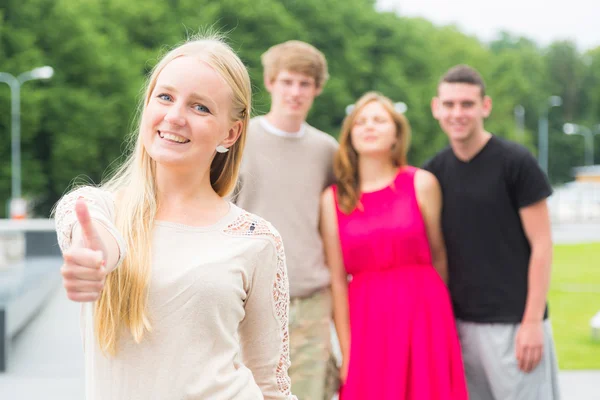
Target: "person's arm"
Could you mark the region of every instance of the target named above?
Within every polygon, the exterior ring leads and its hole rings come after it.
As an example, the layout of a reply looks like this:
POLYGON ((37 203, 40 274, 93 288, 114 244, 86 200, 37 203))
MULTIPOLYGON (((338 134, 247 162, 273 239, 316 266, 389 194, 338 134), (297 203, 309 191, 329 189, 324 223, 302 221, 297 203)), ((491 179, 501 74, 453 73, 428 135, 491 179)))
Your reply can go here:
POLYGON ((345 382, 348 369, 350 353, 350 329, 349 314, 348 291, 348 277, 344 266, 338 230, 337 215, 333 190, 330 186, 321 196, 320 217, 320 230, 324 246, 326 262, 330 270, 333 302, 333 317, 342 356, 342 367, 340 373, 341 383, 345 382))
POLYGON ((516 340, 516 355, 519 362, 519 366, 524 372, 529 372, 537 366, 541 359, 543 351, 544 336, 543 329, 543 321, 550 282, 552 255, 552 248, 551 225, 547 203, 545 199, 522 208, 519 211, 523 227, 531 248, 531 254, 529 264, 527 297, 524 314, 516 340))
POLYGON ((61 269, 64 285, 69 299, 79 302, 88 302, 97 300, 104 286, 106 275, 115 268, 124 255, 125 251, 125 246, 112 221, 114 208, 110 195, 96 188, 86 187, 72 192, 61 199, 56 208, 55 219, 58 241, 63 255, 64 263, 61 269))
POLYGON ((543 321, 550 278, 552 251, 551 224, 546 199, 552 194, 552 189, 546 176, 535 159, 527 149, 521 146, 517 146, 511 149, 511 157, 507 158, 508 163, 510 193, 518 212, 525 235, 530 245, 531 250, 528 265, 528 286, 524 313, 515 340, 515 353, 520 369, 525 372, 530 372, 537 366, 542 357, 544 337, 543 321))
POLYGON ((97 240, 103 244, 103 255, 106 267, 109 272, 121 262, 126 253, 125 241, 114 225, 115 206, 111 194, 95 187, 83 187, 66 194, 57 204, 54 215, 58 244, 64 255, 73 245, 81 246, 85 244, 83 232, 76 211, 76 205, 78 201, 83 201, 87 207, 92 226, 97 234, 97 240))
POLYGON ((448 283, 447 255, 441 226, 442 192, 439 183, 435 176, 430 172, 423 170, 418 170, 415 175, 415 190, 421 213, 422 213, 428 237, 433 265, 445 283, 448 283))
POLYGON ((290 297, 286 263, 282 240, 279 234, 271 225, 263 221, 255 229, 256 234, 265 235, 272 239, 258 255, 255 264, 250 280, 250 287, 245 304, 245 316, 239 327, 239 333, 244 365, 251 370, 256 383, 260 389, 265 400, 298 400, 291 393, 291 384, 288 371, 290 365, 289 348, 289 333, 288 329, 290 297))

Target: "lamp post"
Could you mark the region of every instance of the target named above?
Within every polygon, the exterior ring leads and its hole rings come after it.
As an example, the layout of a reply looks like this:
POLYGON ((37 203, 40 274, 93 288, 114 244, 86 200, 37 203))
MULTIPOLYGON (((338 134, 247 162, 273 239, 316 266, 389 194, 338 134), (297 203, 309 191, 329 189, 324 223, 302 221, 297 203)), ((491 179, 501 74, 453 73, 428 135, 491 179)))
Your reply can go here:
POLYGON ((538 124, 538 161, 542 170, 548 175, 548 115, 550 108, 557 107, 562 105, 562 98, 559 96, 550 96, 542 109, 538 124))
POLYGON ((598 134, 600 135, 600 124, 598 124, 594 126, 592 130, 592 152, 596 151, 595 150, 594 143, 594 137, 597 133, 598 134))
POLYGON ((599 132, 594 132, 590 129, 584 126, 572 123, 565 123, 563 126, 563 133, 570 135, 578 134, 584 136, 585 156, 585 165, 594 165, 594 147, 593 138, 594 134, 599 132))
POLYGON ((518 141, 522 143, 524 139, 524 126, 525 120, 524 122, 525 114, 525 108, 521 105, 519 104, 514 107, 514 114, 515 120, 516 130, 518 141))
POLYGON ((13 212, 12 208, 16 206, 14 202, 22 202, 21 197, 21 151, 20 146, 21 142, 20 137, 20 88, 23 83, 30 80, 43 79, 48 79, 52 77, 54 72, 53 68, 49 66, 44 66, 22 73, 16 77, 11 74, 4 72, 0 72, 0 81, 9 85, 11 92, 11 187, 11 216, 13 216, 13 212))

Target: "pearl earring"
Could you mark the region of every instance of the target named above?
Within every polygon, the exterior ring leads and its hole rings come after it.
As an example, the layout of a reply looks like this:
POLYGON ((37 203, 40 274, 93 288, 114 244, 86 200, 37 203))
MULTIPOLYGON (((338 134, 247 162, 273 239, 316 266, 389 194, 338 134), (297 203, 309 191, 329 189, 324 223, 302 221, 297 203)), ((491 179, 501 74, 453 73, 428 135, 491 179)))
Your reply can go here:
POLYGON ((220 145, 216 147, 216 151, 219 153, 225 153, 229 151, 229 149, 221 145, 220 145))

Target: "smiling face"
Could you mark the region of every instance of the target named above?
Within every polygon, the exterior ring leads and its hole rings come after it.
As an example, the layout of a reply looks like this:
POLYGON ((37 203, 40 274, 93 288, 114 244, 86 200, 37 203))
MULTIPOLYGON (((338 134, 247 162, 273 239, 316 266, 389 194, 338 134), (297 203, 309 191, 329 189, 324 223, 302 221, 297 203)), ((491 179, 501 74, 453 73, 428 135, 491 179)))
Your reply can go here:
POLYGON ((302 73, 283 70, 271 81, 266 81, 265 84, 267 89, 271 95, 271 111, 280 117, 296 119, 305 119, 308 114, 316 96, 320 94, 321 90, 316 84, 315 79, 308 75, 302 73))
POLYGON ((215 150, 218 145, 231 146, 238 137, 241 126, 241 121, 231 121, 232 95, 231 89, 220 75, 204 62, 195 57, 183 56, 170 61, 159 74, 142 115, 141 134, 144 147, 151 158, 158 164, 163 166, 196 168, 203 163, 208 166, 215 154, 215 150))
POLYGON ((439 122, 442 129, 448 136, 450 141, 459 142, 468 142, 478 135, 484 133, 484 119, 490 115, 492 106, 491 99, 487 96, 482 96, 481 89, 479 86, 467 83, 454 83, 442 82, 438 88, 438 96, 432 100, 432 112, 434 116, 439 122))
POLYGON ((379 101, 371 101, 361 108, 356 115, 350 134, 352 144, 356 152, 360 155, 384 155, 389 157, 392 151, 392 148, 397 141, 397 127, 391 115, 379 101))

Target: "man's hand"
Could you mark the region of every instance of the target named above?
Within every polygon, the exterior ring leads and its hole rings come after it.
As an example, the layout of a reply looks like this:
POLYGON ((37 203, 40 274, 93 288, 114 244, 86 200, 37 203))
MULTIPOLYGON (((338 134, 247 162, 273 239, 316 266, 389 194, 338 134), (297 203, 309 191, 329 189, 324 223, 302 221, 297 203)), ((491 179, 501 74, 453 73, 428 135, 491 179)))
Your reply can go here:
POLYGON ((538 322, 522 322, 518 330, 516 337, 516 357, 521 370, 527 373, 532 371, 539 363, 543 354, 544 340, 544 336, 543 321, 538 322))
POLYGON ((75 209, 78 221, 81 228, 82 240, 73 243, 71 247, 63 255, 64 263, 61 269, 61 273, 63 277, 63 284, 66 290, 68 298, 73 301, 80 302, 92 302, 98 299, 104 286, 107 271, 105 266, 106 260, 105 246, 93 225, 87 206, 83 200, 79 199, 75 205, 75 209))

